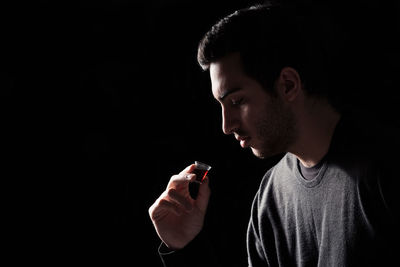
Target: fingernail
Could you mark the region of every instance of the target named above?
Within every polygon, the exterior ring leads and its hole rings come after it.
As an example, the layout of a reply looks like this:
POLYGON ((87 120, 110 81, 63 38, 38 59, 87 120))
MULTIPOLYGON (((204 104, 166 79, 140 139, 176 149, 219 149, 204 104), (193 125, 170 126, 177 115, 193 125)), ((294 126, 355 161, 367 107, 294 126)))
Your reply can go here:
POLYGON ((196 175, 194 174, 188 174, 187 176, 186 174, 186 179, 190 180, 196 175))

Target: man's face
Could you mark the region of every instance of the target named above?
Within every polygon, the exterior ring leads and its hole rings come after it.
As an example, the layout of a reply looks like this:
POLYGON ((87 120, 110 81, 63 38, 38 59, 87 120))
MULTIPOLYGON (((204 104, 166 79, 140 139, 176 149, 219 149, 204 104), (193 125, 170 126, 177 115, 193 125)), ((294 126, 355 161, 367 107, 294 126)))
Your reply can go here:
POLYGON ((250 147, 253 153, 258 157, 263 158, 275 155, 287 151, 289 146, 293 143, 295 135, 294 126, 294 117, 292 112, 279 95, 273 96, 267 92, 258 82, 245 74, 242 68, 239 54, 231 54, 210 65, 210 72, 213 96, 221 103, 223 123, 222 127, 225 134, 233 134, 243 148, 250 147))

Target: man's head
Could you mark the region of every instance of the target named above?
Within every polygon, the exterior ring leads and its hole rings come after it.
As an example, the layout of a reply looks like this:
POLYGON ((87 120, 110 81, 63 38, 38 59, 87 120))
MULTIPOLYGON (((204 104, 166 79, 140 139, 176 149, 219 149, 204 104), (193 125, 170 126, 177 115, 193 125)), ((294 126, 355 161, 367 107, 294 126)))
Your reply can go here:
MULTIPOLYGON (((239 53, 229 55, 210 64, 210 73, 212 84, 213 96, 221 103, 223 123, 222 127, 225 134, 234 134, 236 139, 239 140, 242 147, 250 147, 256 156, 262 158, 270 156, 287 151, 290 146, 295 140, 296 135, 295 126, 295 117, 288 101, 292 101, 294 96, 299 93, 299 86, 300 82, 298 78, 296 88, 292 88, 292 84, 285 84, 280 81, 287 78, 287 76, 280 78, 276 86, 276 96, 269 93, 262 87, 260 83, 245 74, 241 63, 239 53), (285 86, 288 85, 289 91, 285 93, 285 86)), ((297 73, 294 69, 288 68, 282 72, 290 76, 289 79, 296 79, 297 73)))
POLYGON ((213 26, 200 42, 198 50, 198 61, 204 70, 210 70, 213 95, 221 103, 223 119, 223 130, 225 134, 234 134, 244 148, 250 146, 257 157, 266 157, 288 151, 289 147, 296 141, 297 133, 296 126, 297 120, 293 108, 304 95, 312 97, 321 97, 324 93, 311 86, 307 86, 311 76, 308 66, 310 61, 308 48, 301 33, 301 16, 296 16, 294 10, 277 7, 255 6, 250 8, 237 11, 223 19, 213 26))

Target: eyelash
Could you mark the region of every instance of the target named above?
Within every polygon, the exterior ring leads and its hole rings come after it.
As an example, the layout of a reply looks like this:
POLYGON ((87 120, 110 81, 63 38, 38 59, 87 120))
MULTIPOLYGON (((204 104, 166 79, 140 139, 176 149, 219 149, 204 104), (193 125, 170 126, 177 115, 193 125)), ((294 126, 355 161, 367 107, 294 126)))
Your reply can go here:
POLYGON ((232 105, 235 106, 239 105, 243 102, 243 98, 241 98, 237 100, 233 99, 231 101, 232 105))

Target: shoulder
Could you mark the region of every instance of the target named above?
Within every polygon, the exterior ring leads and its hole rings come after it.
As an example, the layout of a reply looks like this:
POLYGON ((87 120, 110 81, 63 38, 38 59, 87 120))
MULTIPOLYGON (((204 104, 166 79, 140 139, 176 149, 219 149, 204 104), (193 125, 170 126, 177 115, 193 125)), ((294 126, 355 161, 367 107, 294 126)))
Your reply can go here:
POLYGON ((382 209, 392 211, 398 208, 396 204, 398 198, 396 190, 399 188, 399 182, 400 178, 398 172, 397 154, 400 149, 400 128, 398 124, 385 122, 373 117, 368 117, 363 114, 356 116, 349 116, 344 118, 335 133, 331 157, 333 163, 345 171, 352 177, 357 179, 361 192, 365 193, 367 197, 364 199, 374 199, 376 205, 379 203, 383 204, 382 209))
POLYGON ((281 193, 290 189, 291 185, 295 180, 294 175, 294 169, 297 165, 296 157, 290 153, 286 153, 277 164, 267 171, 264 176, 261 182, 255 199, 258 203, 259 206, 265 205, 265 204, 270 202, 277 198, 277 195, 281 193))

